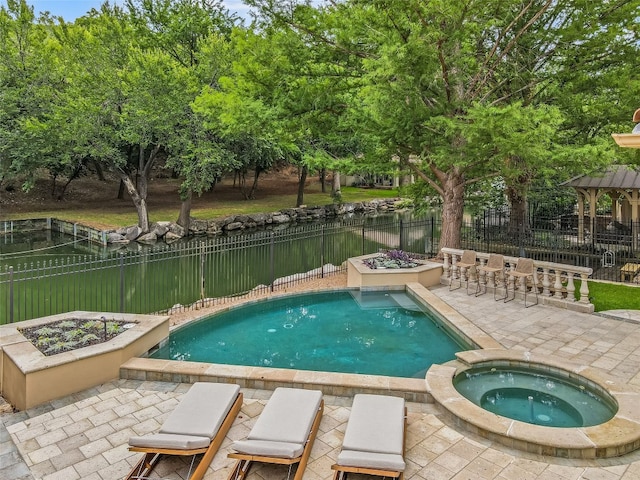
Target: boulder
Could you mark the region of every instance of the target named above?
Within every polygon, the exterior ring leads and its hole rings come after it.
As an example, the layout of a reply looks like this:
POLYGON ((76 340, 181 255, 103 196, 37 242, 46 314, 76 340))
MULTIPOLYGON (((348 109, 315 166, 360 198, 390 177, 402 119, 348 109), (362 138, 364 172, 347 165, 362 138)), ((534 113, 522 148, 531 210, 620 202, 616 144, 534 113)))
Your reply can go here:
POLYGON ((257 214, 252 214, 248 215, 249 220, 256 224, 256 226, 261 226, 265 225, 270 217, 268 214, 262 213, 255 213, 257 214))
POLYGON ((226 225, 225 230, 230 231, 239 230, 245 228, 244 224, 242 222, 238 221, 236 222, 230 223, 226 225))
POLYGON ((165 236, 170 232, 171 234, 179 236, 181 238, 185 236, 185 229, 181 226, 175 223, 170 222, 168 228, 168 230, 165 236))
POLYGON ((190 222, 190 226, 189 230, 191 234, 198 236, 199 235, 205 235, 207 231, 209 226, 207 221, 192 219, 190 222))
MULTIPOLYGON (((169 230, 169 229, 168 225, 162 225, 159 223, 153 223, 151 227, 151 232, 155 233, 155 235, 159 238, 164 236, 169 230)), ((162 222, 165 223, 169 223, 167 222, 162 222)))
POLYGON ((167 231, 165 235, 164 236, 164 241, 169 244, 181 239, 182 238, 181 236, 176 234, 171 231, 167 231))
POLYGON ((155 232, 150 232, 146 234, 141 235, 135 240, 140 243, 150 244, 154 244, 158 241, 158 237, 155 232))
POLYGON ((107 243, 114 244, 124 244, 129 243, 129 242, 128 238, 127 240, 124 235, 116 232, 111 232, 107 234, 107 243))
POLYGON ((272 218, 273 223, 278 224, 290 223, 292 218, 288 215, 278 213, 280 214, 274 214, 272 218))
POLYGON ((139 226, 135 225, 137 226, 128 227, 126 230, 125 238, 130 241, 135 240, 143 233, 142 229, 139 226))

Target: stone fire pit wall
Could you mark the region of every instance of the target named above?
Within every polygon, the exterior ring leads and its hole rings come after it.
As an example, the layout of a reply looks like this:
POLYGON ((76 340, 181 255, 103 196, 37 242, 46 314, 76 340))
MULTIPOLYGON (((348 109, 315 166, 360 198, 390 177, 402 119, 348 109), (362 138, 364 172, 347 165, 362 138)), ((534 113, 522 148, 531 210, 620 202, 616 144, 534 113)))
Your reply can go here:
POLYGON ((62 397, 118 378, 120 366, 131 358, 142 355, 169 336, 169 317, 146 315, 98 312, 75 311, 7 325, 0 326, 0 390, 4 398, 19 410, 27 409, 47 401, 62 397), (66 319, 76 318, 99 321, 101 317, 135 324, 107 342, 49 356, 45 356, 25 337, 18 331, 18 327, 40 326, 66 319))

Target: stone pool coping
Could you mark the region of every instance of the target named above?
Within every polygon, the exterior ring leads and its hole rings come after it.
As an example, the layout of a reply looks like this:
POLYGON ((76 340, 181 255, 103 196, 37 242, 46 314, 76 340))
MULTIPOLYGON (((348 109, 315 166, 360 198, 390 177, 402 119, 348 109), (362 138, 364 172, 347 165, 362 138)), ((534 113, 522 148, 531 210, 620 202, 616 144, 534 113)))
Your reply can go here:
POLYGON ((433 365, 428 371, 426 377, 427 388, 435 401, 443 407, 449 419, 462 428, 507 446, 532 453, 568 458, 594 459, 620 456, 640 448, 640 391, 592 367, 574 364, 564 359, 536 355, 521 351, 501 349, 485 349, 457 353, 459 361, 449 365, 433 365), (563 428, 534 425, 500 416, 485 410, 468 400, 455 389, 453 382, 455 375, 473 366, 483 364, 489 366, 520 366, 533 365, 537 369, 544 369, 572 378, 577 378, 609 394, 617 403, 618 411, 611 420, 595 426, 575 428, 563 428))

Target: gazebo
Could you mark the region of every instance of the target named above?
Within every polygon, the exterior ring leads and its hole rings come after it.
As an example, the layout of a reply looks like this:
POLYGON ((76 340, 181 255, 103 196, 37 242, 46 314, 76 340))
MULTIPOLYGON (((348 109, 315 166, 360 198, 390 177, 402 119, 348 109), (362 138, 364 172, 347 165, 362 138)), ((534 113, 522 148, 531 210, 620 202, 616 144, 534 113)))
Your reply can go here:
MULTIPOLYGON (((610 196, 612 203, 612 223, 631 226, 629 232, 632 249, 637 250, 640 242, 639 238, 640 232, 640 169, 625 165, 612 165, 602 175, 596 176, 579 175, 562 184, 574 188, 578 195, 578 218, 585 219, 585 206, 588 205, 589 230, 593 235, 597 230, 596 218, 596 206, 599 199, 604 195, 610 196)), ((578 221, 578 241, 583 243, 585 235, 585 222, 578 221)))

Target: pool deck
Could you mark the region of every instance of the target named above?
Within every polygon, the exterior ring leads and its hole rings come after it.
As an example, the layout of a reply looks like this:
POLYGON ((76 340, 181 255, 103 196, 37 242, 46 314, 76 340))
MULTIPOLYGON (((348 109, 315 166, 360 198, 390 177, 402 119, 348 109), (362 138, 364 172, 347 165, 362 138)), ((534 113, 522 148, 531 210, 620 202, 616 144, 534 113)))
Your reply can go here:
MULTIPOLYGON (((126 447, 129 436, 155 431, 190 386, 178 383, 131 380, 115 380, 95 388, 21 412, 1 414, 0 419, 0 478, 8 480, 28 479, 69 480, 80 478, 91 480, 109 480, 123 478, 141 454, 129 453, 126 447)), ((606 316, 577 313, 542 305, 527 308, 518 300, 507 303, 495 302, 491 295, 467 296, 463 289, 450 292, 447 287, 438 287, 431 290, 504 347, 538 355, 550 355, 597 368, 635 388, 640 389, 640 312, 608 312, 606 316)), ((438 405, 409 402, 409 410, 405 480, 412 480, 553 480, 588 479, 593 480, 640 479, 640 450, 624 456, 603 460, 576 460, 541 456, 511 449, 451 426, 438 405)), ((325 395, 325 411, 304 477, 310 480, 331 479, 333 473, 330 468, 339 452, 352 398, 325 395)), ((213 461, 205 480, 226 479, 233 462, 226 457, 232 440, 244 438, 271 394, 269 390, 243 389, 245 399, 242 411, 213 461)), ((157 468, 158 478, 182 479, 187 467, 181 460, 164 460, 157 468)), ((286 477, 286 468, 256 466, 249 476, 249 480, 279 480, 286 477)), ((344 279, 333 277, 329 283, 334 286, 344 279)), ((322 288, 322 283, 311 287, 322 288)))

